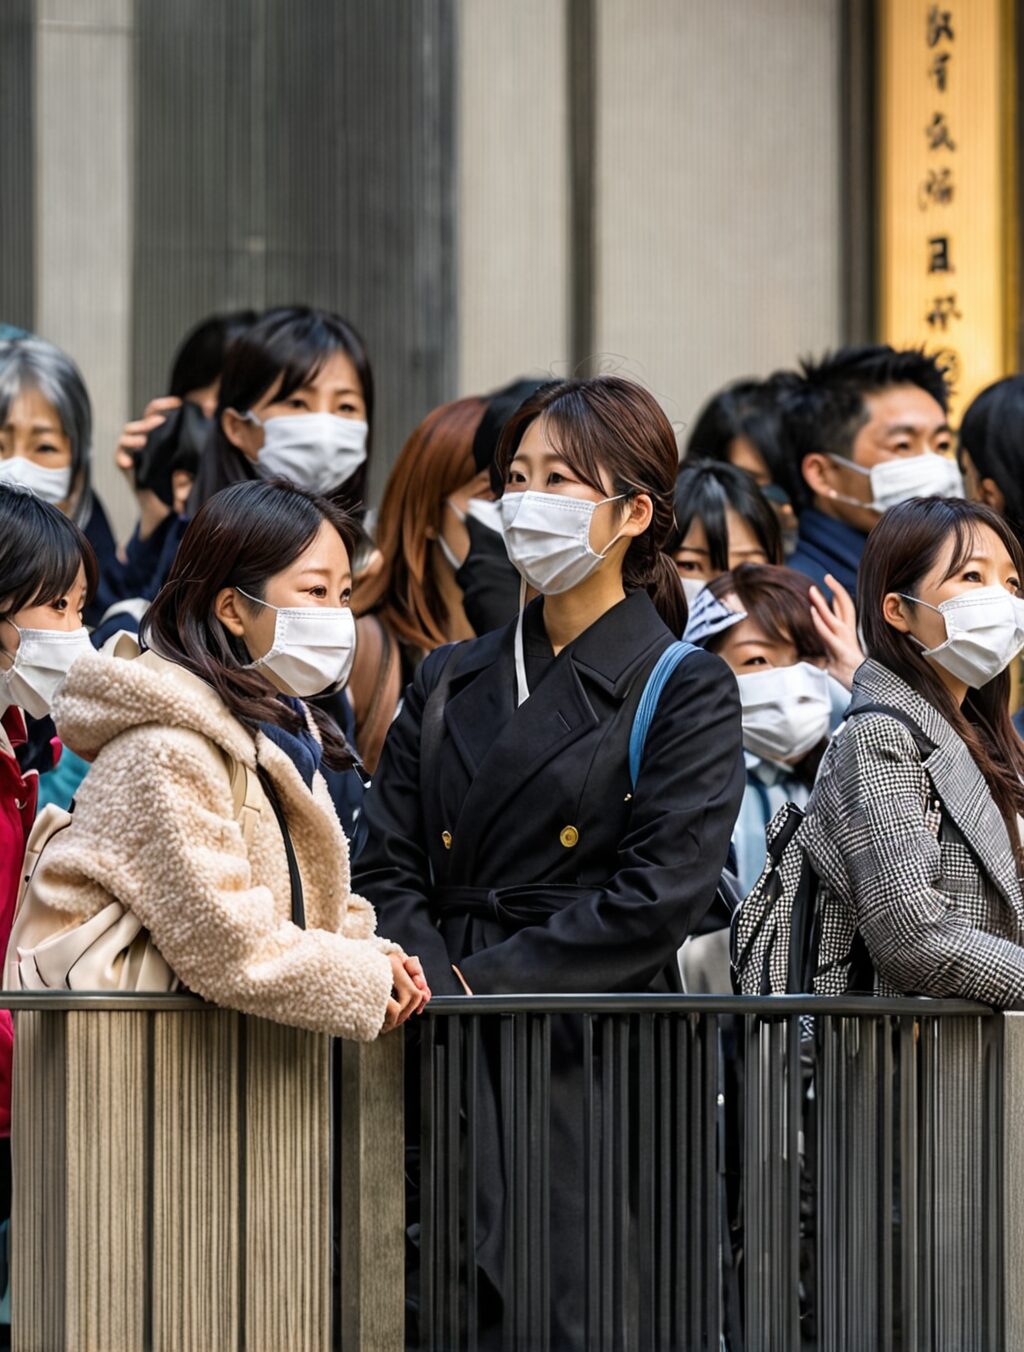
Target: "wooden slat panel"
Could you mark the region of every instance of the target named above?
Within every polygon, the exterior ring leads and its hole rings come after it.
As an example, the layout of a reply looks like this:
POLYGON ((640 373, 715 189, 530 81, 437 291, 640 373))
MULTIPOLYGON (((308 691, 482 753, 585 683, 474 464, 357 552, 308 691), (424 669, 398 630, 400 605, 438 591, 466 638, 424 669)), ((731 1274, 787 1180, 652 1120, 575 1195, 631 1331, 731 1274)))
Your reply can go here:
POLYGON ((66 1027, 64 1015, 22 1012, 16 1016, 16 1053, 14 1060, 12 1147, 15 1178, 11 1233, 13 1344, 19 1352, 48 1352, 64 1343, 67 1218, 65 1176, 66 1112, 66 1027))
POLYGON ((156 1352, 228 1352, 242 1346, 240 1185, 239 1016, 230 1012, 154 1015, 153 1073, 154 1077, 152 1225, 152 1345, 156 1352))
POLYGON ((331 1255, 330 1041, 323 1036, 255 1019, 248 1020, 245 1156, 246 1204, 246 1275, 245 1308, 246 1348, 253 1352, 330 1352, 331 1255))
MULTIPOLYGON (((144 1346, 147 1294, 146 1196, 147 1120, 147 1016, 133 1013, 69 1013, 66 1019, 66 1221, 65 1352, 134 1352, 144 1346)), ((48 1241, 61 1240, 58 1231, 48 1241)))
POLYGON ((366 1352, 390 1352, 404 1345, 404 1168, 403 1037, 393 1034, 370 1044, 342 1043, 342 1088, 339 1139, 341 1202, 341 1322, 342 1346, 366 1352))

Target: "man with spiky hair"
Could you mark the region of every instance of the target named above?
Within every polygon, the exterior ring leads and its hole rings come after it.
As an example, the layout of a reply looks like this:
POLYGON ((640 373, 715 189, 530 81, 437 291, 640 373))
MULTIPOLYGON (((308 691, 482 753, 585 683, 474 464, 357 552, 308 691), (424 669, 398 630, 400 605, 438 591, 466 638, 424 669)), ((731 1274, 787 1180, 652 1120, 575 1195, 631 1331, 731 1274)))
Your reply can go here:
POLYGON ((787 562, 825 588, 832 577, 853 594, 865 538, 886 508, 916 496, 962 496, 963 486, 952 452, 953 440, 947 417, 949 391, 945 372, 937 360, 920 349, 897 350, 884 344, 844 348, 815 362, 803 361, 799 379, 788 388, 785 401, 786 428, 797 465, 799 532, 796 550, 787 562))

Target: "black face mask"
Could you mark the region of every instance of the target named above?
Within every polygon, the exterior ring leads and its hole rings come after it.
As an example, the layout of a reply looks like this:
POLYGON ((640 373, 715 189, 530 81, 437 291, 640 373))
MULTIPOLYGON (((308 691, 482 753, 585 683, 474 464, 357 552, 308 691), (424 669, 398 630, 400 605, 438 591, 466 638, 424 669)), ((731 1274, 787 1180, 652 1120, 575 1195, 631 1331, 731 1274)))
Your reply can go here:
POLYGON ((135 454, 135 487, 152 490, 164 504, 170 507, 174 505, 172 477, 175 472, 182 471, 194 477, 198 469, 199 460, 213 427, 213 420, 207 417, 198 405, 186 401, 178 408, 170 411, 163 423, 149 434, 145 447, 135 454))

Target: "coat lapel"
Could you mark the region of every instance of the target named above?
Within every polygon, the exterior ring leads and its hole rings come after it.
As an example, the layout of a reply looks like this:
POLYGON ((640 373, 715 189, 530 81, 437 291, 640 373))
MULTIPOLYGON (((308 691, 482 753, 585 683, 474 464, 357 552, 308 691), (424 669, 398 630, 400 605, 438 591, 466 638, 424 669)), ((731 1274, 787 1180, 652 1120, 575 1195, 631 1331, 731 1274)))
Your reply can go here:
POLYGON ((968 748, 953 728, 931 704, 891 671, 873 661, 868 661, 857 672, 854 687, 854 705, 872 702, 888 704, 909 714, 936 747, 924 764, 944 807, 977 859, 984 862, 985 871, 1024 927, 1024 901, 1015 858, 1004 821, 968 748))
POLYGON ((514 625, 502 632, 485 665, 458 669, 445 713, 447 727, 472 779, 460 811, 456 839, 473 851, 485 827, 495 820, 548 763, 598 727, 602 721, 593 699, 622 702, 639 668, 673 638, 644 592, 636 592, 611 609, 555 659, 538 688, 522 706, 515 707, 514 625))

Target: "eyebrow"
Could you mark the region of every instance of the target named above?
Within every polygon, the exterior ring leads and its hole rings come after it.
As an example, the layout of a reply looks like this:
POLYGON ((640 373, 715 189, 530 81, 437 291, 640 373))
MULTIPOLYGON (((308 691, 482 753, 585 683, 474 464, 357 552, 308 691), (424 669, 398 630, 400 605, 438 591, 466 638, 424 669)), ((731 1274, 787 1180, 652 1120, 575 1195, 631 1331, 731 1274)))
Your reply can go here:
POLYGON ((686 552, 706 556, 710 556, 710 550, 691 546, 681 545, 677 547, 677 553, 686 552))
MULTIPOLYGON (((317 576, 330 579, 332 575, 331 571, 328 567, 314 564, 303 568, 299 577, 317 576)), ((342 575, 342 581, 351 581, 352 574, 350 570, 342 575)))
MULTIPOLYGON (((928 430, 923 424, 904 423, 890 426, 885 431, 885 436, 894 436, 900 434, 907 434, 911 435, 928 430)), ((932 429, 929 435, 950 434, 953 430, 947 421, 932 429)))

